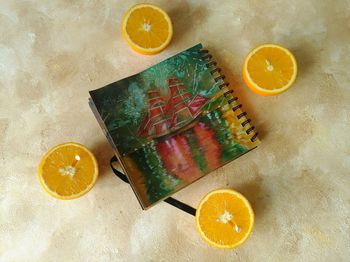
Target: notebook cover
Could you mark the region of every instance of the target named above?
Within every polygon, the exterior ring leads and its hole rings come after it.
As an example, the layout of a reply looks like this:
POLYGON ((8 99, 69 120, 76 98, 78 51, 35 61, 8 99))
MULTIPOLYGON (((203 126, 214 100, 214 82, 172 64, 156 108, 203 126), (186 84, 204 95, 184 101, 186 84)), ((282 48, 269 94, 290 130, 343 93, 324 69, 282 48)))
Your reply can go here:
POLYGON ((114 149, 119 160, 142 207, 147 208, 195 181, 203 176, 251 150, 259 144, 256 133, 238 103, 216 65, 212 60, 211 55, 198 44, 139 73, 90 92, 90 105, 97 119, 114 149))

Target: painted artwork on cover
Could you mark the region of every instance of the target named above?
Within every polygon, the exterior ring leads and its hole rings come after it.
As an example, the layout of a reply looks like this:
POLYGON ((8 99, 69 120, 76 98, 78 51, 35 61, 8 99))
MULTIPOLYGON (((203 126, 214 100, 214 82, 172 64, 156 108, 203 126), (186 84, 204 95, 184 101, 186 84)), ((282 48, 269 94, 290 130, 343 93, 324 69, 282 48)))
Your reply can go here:
POLYGON ((107 133, 118 155, 122 165, 141 204, 145 208, 169 196, 180 189, 221 166, 245 153, 257 145, 258 141, 251 142, 251 136, 246 132, 249 125, 243 127, 242 122, 246 120, 244 116, 240 119, 236 116, 243 112, 231 110, 236 105, 231 92, 220 77, 216 79, 214 70, 210 66, 209 56, 202 52, 202 45, 198 44, 140 73, 110 84, 104 87, 90 92, 92 101, 98 113, 100 122, 107 133))

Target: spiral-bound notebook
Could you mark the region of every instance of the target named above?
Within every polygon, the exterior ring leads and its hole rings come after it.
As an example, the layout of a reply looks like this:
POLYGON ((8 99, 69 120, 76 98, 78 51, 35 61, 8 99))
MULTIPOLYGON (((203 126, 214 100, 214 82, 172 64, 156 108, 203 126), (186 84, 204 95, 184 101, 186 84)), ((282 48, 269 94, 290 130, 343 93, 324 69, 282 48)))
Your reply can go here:
POLYGON ((198 179, 256 147, 259 143, 256 133, 245 113, 241 111, 241 107, 224 77, 217 66, 211 55, 199 44, 178 54, 135 75, 123 79, 96 90, 90 92, 89 103, 97 119, 105 133, 119 160, 142 207, 147 208, 159 201, 164 199, 198 179))

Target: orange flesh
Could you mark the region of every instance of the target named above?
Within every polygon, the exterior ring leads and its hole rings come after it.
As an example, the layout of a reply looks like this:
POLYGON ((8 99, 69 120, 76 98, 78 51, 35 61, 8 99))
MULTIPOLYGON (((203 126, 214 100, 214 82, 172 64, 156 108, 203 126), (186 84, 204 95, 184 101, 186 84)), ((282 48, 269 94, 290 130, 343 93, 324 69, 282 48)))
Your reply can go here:
POLYGON ((165 42, 169 35, 168 24, 163 15, 156 10, 150 7, 143 7, 133 11, 130 15, 127 22, 126 26, 126 30, 131 40, 136 44, 144 48, 155 48, 161 46, 165 42))
POLYGON ((96 180, 98 171, 96 161, 90 152, 86 151, 87 149, 75 145, 71 143, 67 143, 67 145, 61 145, 49 152, 43 158, 39 170, 39 177, 46 191, 47 191, 54 196, 60 198, 67 198, 79 196, 85 193, 88 189, 92 187, 96 180))
POLYGON ((253 54, 248 63, 247 69, 252 80, 260 87, 266 89, 277 89, 281 88, 285 86, 289 83, 292 78, 295 69, 292 60, 289 55, 282 50, 277 48, 268 47, 264 47, 259 50, 253 54))
POLYGON ((210 244, 218 245, 218 247, 233 247, 239 244, 249 235, 252 229, 252 224, 254 219, 252 211, 248 202, 234 194, 226 192, 221 192, 219 193, 215 193, 208 198, 200 207, 198 218, 198 224, 200 232, 213 243, 210 244), (226 214, 231 216, 229 220, 222 219, 226 214))

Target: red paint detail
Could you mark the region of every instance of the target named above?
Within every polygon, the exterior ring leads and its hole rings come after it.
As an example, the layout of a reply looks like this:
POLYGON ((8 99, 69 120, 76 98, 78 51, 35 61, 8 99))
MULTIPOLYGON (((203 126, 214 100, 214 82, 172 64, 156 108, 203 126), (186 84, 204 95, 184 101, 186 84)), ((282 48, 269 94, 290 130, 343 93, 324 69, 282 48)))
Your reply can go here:
POLYGON ((191 113, 194 117, 199 114, 201 110, 200 110, 202 106, 206 103, 207 99, 197 94, 189 103, 188 107, 191 113))
POLYGON ((196 136, 196 138, 198 142, 206 160, 209 170, 213 170, 221 166, 220 159, 221 153, 221 149, 220 145, 217 141, 215 136, 215 132, 204 124, 200 122, 194 126, 193 130, 196 136))
POLYGON ((198 94, 193 98, 190 93, 185 91, 185 85, 176 78, 173 77, 168 79, 168 86, 170 93, 170 97, 167 102, 162 98, 159 89, 154 89, 148 92, 148 110, 147 115, 140 125, 138 132, 139 136, 155 136, 164 134, 168 130, 169 132, 171 128, 175 128, 183 123, 189 122, 200 114, 202 106, 207 102, 207 99, 198 94))
POLYGON ((161 158, 163 165, 167 169, 168 174, 173 175, 188 183, 190 183, 201 176, 202 174, 196 163, 192 158, 191 149, 188 143, 187 139, 185 135, 177 135, 167 139, 156 144, 157 151, 161 158))

